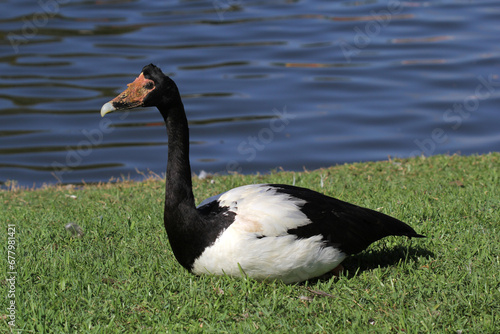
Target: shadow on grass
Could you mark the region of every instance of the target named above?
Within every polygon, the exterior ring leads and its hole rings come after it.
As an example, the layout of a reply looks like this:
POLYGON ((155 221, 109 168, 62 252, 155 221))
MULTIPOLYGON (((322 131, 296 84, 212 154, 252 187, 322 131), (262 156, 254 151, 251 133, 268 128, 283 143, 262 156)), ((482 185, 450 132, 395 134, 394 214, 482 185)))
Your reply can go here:
MULTIPOLYGON (((413 246, 409 248, 405 246, 394 246, 396 247, 374 249, 357 254, 346 258, 342 264, 344 268, 341 275, 349 279, 351 279, 366 271, 393 266, 401 262, 405 263, 418 262, 418 258, 430 258, 434 257, 434 253, 426 249, 419 246, 413 246)), ((314 283, 318 281, 322 281, 329 280, 336 275, 332 273, 328 273, 320 277, 311 279, 306 282, 310 283, 314 283)))
POLYGON ((396 247, 373 250, 354 255, 346 259, 343 264, 345 269, 346 275, 348 278, 352 278, 366 271, 378 268, 384 268, 398 264, 400 262, 406 263, 411 262, 418 262, 418 258, 422 257, 427 258, 432 258, 435 254, 427 249, 417 246, 409 248, 402 246, 396 246, 396 247))

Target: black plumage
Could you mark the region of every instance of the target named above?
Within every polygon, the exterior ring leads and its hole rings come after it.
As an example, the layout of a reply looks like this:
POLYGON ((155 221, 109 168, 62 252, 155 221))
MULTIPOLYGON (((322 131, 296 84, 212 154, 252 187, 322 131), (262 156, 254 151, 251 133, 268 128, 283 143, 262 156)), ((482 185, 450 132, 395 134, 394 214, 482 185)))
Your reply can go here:
POLYGON ((325 243, 330 246, 336 247, 348 254, 358 253, 367 248, 370 244, 387 236, 424 237, 415 232, 413 228, 399 220, 379 212, 330 197, 309 189, 286 185, 273 184, 277 191, 306 201, 300 209, 313 223, 293 229, 288 230, 288 233, 296 235, 300 238, 308 238, 315 235, 321 234, 325 243))

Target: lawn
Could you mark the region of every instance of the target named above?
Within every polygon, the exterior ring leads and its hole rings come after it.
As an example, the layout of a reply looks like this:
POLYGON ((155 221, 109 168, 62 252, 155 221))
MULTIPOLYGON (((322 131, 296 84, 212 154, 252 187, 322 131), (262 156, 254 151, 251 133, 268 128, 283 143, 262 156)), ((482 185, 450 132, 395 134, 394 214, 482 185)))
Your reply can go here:
POLYGON ((251 332, 310 333, 500 333, 500 153, 475 156, 442 156, 340 165, 315 171, 291 172, 273 172, 268 175, 229 175, 194 181, 194 191, 197 201, 243 184, 264 182, 294 184, 386 213, 406 222, 428 238, 410 240, 400 237, 390 237, 373 244, 367 250, 344 261, 345 270, 342 274, 290 285, 279 282, 260 282, 250 279, 191 275, 177 263, 171 251, 163 225, 164 179, 154 178, 141 182, 122 181, 96 185, 46 187, 35 190, 12 189, 0 191, 0 249, 0 333, 18 330, 40 333, 177 333, 188 332, 247 333, 251 332), (82 226, 83 236, 74 235, 64 228, 69 222, 82 226))

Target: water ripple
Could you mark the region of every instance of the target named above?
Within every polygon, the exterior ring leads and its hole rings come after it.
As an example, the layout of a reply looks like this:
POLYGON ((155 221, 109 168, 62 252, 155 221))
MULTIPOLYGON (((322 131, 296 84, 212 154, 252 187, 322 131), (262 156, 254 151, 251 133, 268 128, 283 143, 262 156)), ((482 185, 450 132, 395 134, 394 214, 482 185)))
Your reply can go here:
POLYGON ((167 139, 161 116, 154 108, 112 114, 102 120, 99 114, 100 106, 115 96, 135 78, 144 65, 153 62, 174 78, 180 89, 190 122, 192 167, 194 172, 266 172, 275 167, 298 170, 317 168, 343 162, 384 159, 389 155, 402 157, 453 152, 482 153, 500 148, 497 107, 500 100, 500 3, 484 0, 474 1, 407 2, 349 1, 183 1, 174 3, 113 0, 60 2, 57 7, 49 7, 43 2, 4 0, 2 4, 0 59, 0 185, 12 179, 29 186, 56 182, 73 183, 105 181, 123 175, 141 176, 136 171, 150 170, 159 175, 164 171, 167 139), (441 131, 446 140, 436 141, 436 129, 441 131))

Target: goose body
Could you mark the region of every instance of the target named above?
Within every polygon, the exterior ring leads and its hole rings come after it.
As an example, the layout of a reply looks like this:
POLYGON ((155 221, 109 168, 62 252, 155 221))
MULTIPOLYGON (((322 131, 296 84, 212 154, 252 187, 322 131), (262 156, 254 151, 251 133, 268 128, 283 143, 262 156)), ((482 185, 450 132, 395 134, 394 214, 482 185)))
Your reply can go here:
POLYGON ((300 281, 321 275, 335 268, 346 256, 340 249, 333 247, 325 247, 325 238, 320 234, 312 235, 305 238, 300 238, 293 232, 312 222, 301 209, 306 202, 302 199, 294 197, 282 192, 279 185, 260 184, 239 187, 222 194, 219 198, 199 207, 201 213, 217 211, 224 217, 230 217, 230 225, 223 227, 211 245, 201 250, 199 255, 192 264, 192 272, 196 274, 206 273, 219 275, 226 274, 238 277, 242 271, 247 275, 256 279, 278 279, 288 283, 300 281))
POLYGON ((375 241, 390 235, 413 237, 423 237, 406 224, 387 215, 342 201, 305 188, 276 184, 256 184, 239 187, 208 199, 195 208, 192 188, 189 156, 189 136, 186 116, 177 86, 155 66, 151 64, 144 67, 139 77, 120 95, 102 107, 101 116, 116 110, 144 106, 156 106, 164 118, 168 135, 168 159, 167 166, 164 223, 174 255, 181 265, 194 274, 205 274, 239 276, 243 274, 259 280, 280 280, 286 283, 299 282, 322 275, 334 269, 349 255, 362 251, 375 241))

